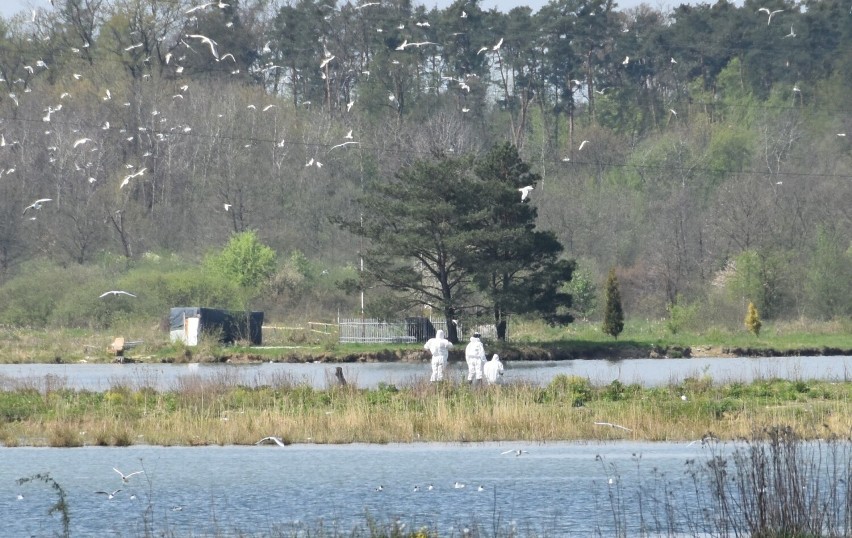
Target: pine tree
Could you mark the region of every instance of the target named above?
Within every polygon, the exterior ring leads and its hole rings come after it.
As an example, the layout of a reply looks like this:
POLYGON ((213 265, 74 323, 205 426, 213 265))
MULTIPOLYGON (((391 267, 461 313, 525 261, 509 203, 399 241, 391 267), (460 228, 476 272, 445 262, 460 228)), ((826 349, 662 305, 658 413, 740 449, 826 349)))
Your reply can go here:
POLYGON ((745 318, 744 323, 747 329, 756 336, 758 336, 762 325, 759 314, 755 305, 751 302, 749 302, 747 313, 745 318))
POLYGON ((606 283, 605 294, 605 310, 602 331, 616 338, 622 332, 624 325, 624 318, 617 278, 614 269, 610 269, 606 283))

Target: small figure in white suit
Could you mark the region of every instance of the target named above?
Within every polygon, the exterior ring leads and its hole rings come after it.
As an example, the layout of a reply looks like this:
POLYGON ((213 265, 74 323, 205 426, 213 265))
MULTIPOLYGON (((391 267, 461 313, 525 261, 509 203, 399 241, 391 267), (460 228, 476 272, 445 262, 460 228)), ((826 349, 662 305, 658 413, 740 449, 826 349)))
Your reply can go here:
POLYGON ((472 383, 474 378, 481 383, 483 374, 483 364, 486 360, 484 347, 480 339, 481 335, 477 332, 472 335, 465 351, 465 356, 468 367, 468 383, 472 383))
POLYGON ((424 348, 431 353, 431 365, 432 371, 430 379, 431 382, 442 381, 444 368, 448 358, 449 351, 454 345, 445 338, 443 330, 438 330, 435 337, 430 339, 425 343, 424 348))
POLYGON ((489 385, 498 383, 498 377, 503 375, 504 367, 498 355, 494 354, 491 360, 485 363, 483 370, 485 380, 489 385))

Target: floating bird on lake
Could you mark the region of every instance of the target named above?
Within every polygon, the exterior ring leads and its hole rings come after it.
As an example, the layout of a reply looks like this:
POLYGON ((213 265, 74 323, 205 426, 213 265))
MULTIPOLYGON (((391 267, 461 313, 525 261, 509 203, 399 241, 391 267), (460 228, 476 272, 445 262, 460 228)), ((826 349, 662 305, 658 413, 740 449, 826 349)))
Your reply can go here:
POLYGON ((23 214, 24 214, 30 209, 38 210, 41 209, 42 205, 46 202, 52 201, 52 199, 48 199, 46 198, 44 199, 39 199, 34 202, 25 208, 24 207, 23 214))
POLYGON ((465 484, 461 483, 457 481, 453 484, 454 489, 461 489, 465 488, 465 484))
MULTIPOLYGON (((103 298, 109 295, 126 295, 132 297, 136 297, 136 295, 125 291, 119 290, 112 290, 104 293, 99 296, 99 298, 103 298)), ((116 469, 115 470, 121 474, 121 472, 116 469)), ((138 473, 133 473, 134 475, 138 473)), ((132 476, 132 474, 127 476, 132 476)), ((124 477, 124 475, 121 476, 124 477)))
POLYGON ((525 202, 528 198, 531 191, 534 190, 534 187, 530 185, 517 189, 521 192, 521 202, 525 202))
POLYGON ((528 451, 520 449, 513 449, 502 452, 501 451, 501 455, 511 454, 513 453, 517 457, 521 456, 522 454, 526 454, 529 452, 528 451))
POLYGON ((484 486, 480 485, 479 485, 477 489, 478 492, 481 492, 485 490, 484 486))
MULTIPOLYGON (((135 475, 145 473, 142 470, 133 472, 126 475, 116 468, 112 469, 119 474, 121 478, 124 483, 128 483, 130 478, 135 475)), ((111 292, 114 293, 123 293, 121 292, 111 292)), ((132 295, 131 293, 127 295, 132 295)))

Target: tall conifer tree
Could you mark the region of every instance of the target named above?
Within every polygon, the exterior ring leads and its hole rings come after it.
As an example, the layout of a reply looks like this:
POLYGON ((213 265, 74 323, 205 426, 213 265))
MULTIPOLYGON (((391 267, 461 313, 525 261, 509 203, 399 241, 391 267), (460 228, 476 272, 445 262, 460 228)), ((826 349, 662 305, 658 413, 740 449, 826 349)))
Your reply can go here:
POLYGON ((610 269, 606 283, 605 296, 605 310, 602 331, 616 338, 622 332, 624 325, 624 318, 618 282, 614 269, 610 269))

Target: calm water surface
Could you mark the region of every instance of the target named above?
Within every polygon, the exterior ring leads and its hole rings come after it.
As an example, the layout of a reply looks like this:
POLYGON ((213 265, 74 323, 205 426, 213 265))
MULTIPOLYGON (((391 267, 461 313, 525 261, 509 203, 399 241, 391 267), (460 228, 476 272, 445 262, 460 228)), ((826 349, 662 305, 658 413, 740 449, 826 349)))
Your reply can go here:
MULTIPOLYGON (((657 359, 538 361, 506 361, 503 382, 523 381, 546 385, 558 374, 576 375, 588 378, 595 384, 608 384, 614 380, 648 386, 658 386, 680 381, 691 376, 710 375, 716 382, 747 381, 764 378, 845 381, 852 377, 852 356, 806 356, 801 357, 657 359)), ((251 365, 199 364, 0 364, 0 389, 8 389, 26 382, 43 390, 46 383, 84 390, 103 391, 118 384, 167 390, 176 388, 189 377, 218 380, 232 384, 262 385, 288 380, 321 388, 335 382, 334 365, 318 364, 263 363, 251 365)), ((362 388, 375 388, 380 382, 402 386, 429 379, 429 366, 425 363, 359 363, 342 365, 345 377, 362 388)), ((466 365, 452 362, 448 375, 460 379, 466 375, 466 365)))
POLYGON ((399 522, 409 529, 427 525, 444 535, 463 535, 464 529, 477 526, 493 537, 495 528, 516 529, 523 535, 578 536, 615 535, 611 501, 621 499, 626 521, 640 522, 637 492, 651 484, 654 471, 667 472, 678 496, 686 501, 694 495, 683 471, 685 459, 709 457, 709 448, 694 444, 616 442, 605 444, 552 443, 537 445, 510 443, 313 446, 309 445, 233 447, 166 447, 0 448, 0 510, 3 536, 46 536, 62 529, 58 517, 46 514, 57 495, 43 482, 16 483, 21 478, 47 472, 66 492, 70 509, 72 536, 139 536, 147 528, 158 532, 166 529, 179 535, 227 535, 301 529, 316 530, 319 523, 345 532, 365 525, 367 513, 381 523, 399 522), (125 485, 113 467, 126 473, 144 469, 145 474, 134 476, 125 485), (119 490, 112 499, 94 492, 119 490), (518 449, 528 451, 519 456, 501 453, 518 449))

